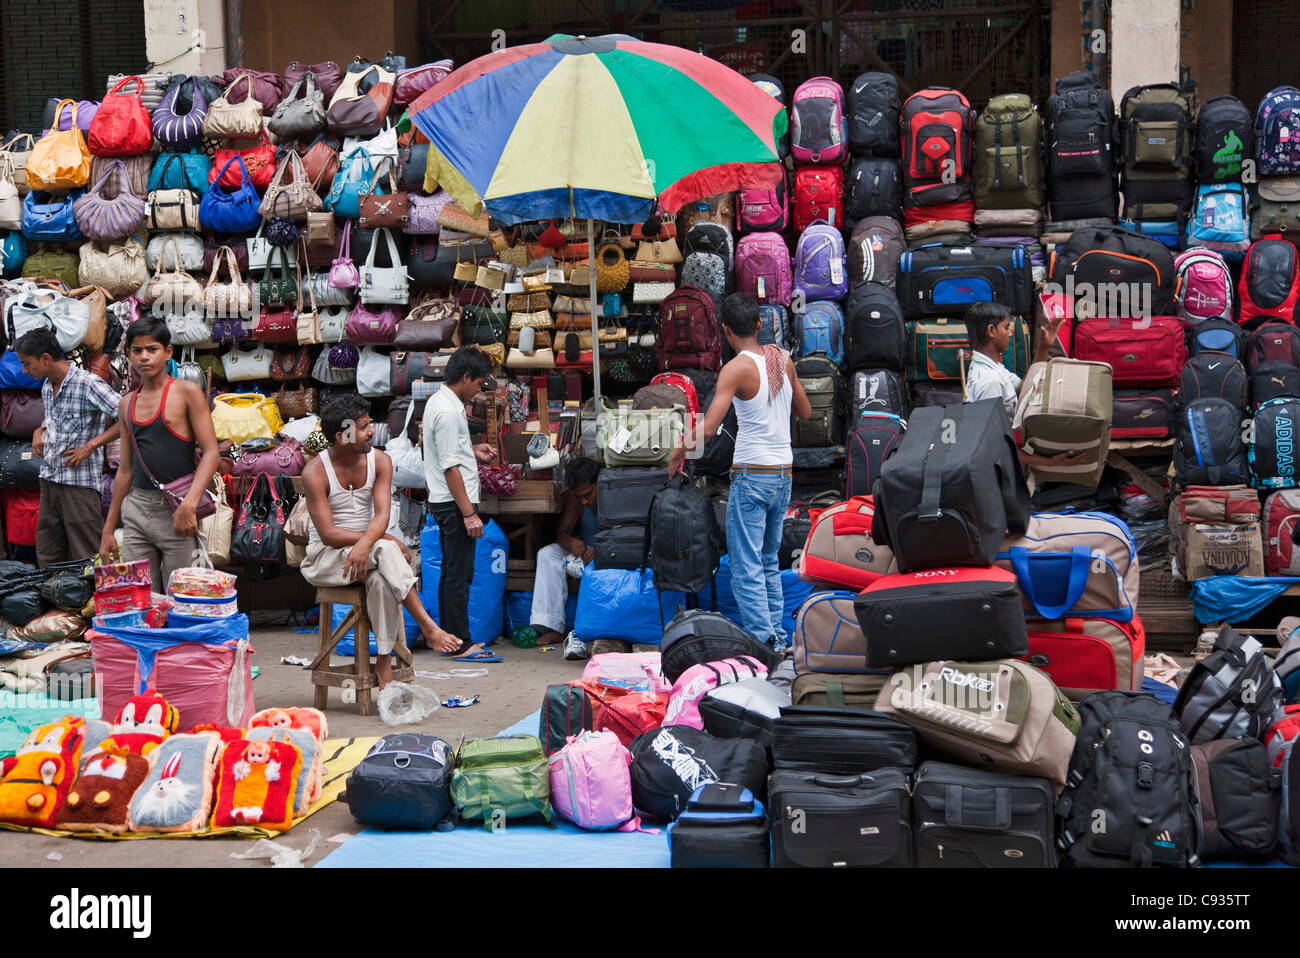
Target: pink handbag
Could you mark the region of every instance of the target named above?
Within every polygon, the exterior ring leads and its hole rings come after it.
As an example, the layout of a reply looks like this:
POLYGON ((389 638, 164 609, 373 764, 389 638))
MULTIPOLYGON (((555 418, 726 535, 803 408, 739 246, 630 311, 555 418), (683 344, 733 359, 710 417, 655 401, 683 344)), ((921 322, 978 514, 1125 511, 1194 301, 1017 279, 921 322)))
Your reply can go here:
POLYGON ((350 248, 350 237, 352 221, 346 219, 338 255, 332 262, 328 276, 328 283, 330 287, 343 290, 353 290, 359 287, 360 281, 359 272, 351 257, 350 248))
POLYGON ((412 235, 435 235, 441 231, 437 219, 443 208, 451 202, 451 197, 442 189, 430 196, 414 192, 408 193, 408 221, 402 228, 403 232, 412 235))
POLYGON ((300 476, 305 465, 305 456, 301 446, 296 440, 285 436, 277 446, 261 451, 241 454, 234 464, 233 476, 255 476, 260 473, 267 473, 273 477, 279 475, 300 476))
POLYGON ((345 324, 345 335, 348 342, 355 345, 391 345, 396 335, 397 325, 402 317, 392 305, 384 305, 379 312, 373 312, 367 305, 358 303, 351 311, 345 324))

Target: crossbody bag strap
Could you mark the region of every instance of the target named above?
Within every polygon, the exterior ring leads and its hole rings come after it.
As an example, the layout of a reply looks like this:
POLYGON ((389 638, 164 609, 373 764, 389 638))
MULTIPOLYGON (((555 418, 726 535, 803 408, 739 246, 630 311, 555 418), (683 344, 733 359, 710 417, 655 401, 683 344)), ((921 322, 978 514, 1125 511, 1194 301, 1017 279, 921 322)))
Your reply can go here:
MULTIPOLYGON (((139 391, 137 388, 132 394, 128 412, 127 430, 135 456, 146 476, 160 492, 163 487, 152 473, 139 449, 134 428, 134 412, 139 391)), ((165 415, 165 406, 166 390, 169 386, 164 388, 164 395, 160 405, 160 413, 165 415)))

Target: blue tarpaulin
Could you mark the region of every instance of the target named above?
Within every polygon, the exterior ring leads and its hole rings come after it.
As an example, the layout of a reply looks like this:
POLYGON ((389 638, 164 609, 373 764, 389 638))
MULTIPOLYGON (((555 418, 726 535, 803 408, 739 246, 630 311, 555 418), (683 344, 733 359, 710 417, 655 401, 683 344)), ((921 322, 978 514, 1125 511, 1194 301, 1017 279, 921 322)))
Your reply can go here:
POLYGON ((1291 586, 1300 585, 1300 579, 1292 577, 1250 577, 1225 575, 1201 579, 1194 583, 1191 590, 1195 617, 1199 623, 1220 622, 1239 623, 1249 619, 1279 597, 1291 586))
POLYGON ((106 625, 103 619, 95 619, 95 629, 128 645, 136 651, 139 665, 140 685, 135 694, 142 694, 149 686, 149 678, 152 673, 157 652, 186 642, 217 645, 233 644, 249 638, 249 621, 245 614, 239 613, 226 619, 213 619, 210 623, 180 628, 119 627, 106 625))

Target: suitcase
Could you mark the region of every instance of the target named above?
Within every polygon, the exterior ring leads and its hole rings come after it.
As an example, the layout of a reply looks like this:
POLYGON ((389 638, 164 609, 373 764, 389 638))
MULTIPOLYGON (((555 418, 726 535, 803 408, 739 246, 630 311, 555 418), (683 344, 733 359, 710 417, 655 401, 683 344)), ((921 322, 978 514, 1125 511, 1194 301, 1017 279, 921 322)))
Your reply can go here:
POLYGON ((757 741, 770 752, 773 723, 779 717, 781 708, 791 706, 792 700, 790 690, 775 685, 762 677, 719 686, 709 691, 700 702, 699 710, 704 730, 719 738, 747 738, 757 741))
POLYGON ((701 786, 691 796, 684 811, 667 829, 671 868, 765 868, 770 866, 771 838, 763 804, 755 799, 751 791, 732 784, 715 783, 701 786))
POLYGON ((866 640, 858 623, 854 607, 855 593, 844 591, 814 592, 803 604, 797 613, 792 643, 793 659, 797 675, 812 672, 845 673, 868 673, 866 640))
POLYGON ((1177 318, 1169 316, 1155 316, 1143 319, 1092 318, 1076 322, 1073 333, 1073 357, 1078 359, 1109 364, 1113 371, 1113 385, 1118 386, 1176 386, 1179 382, 1182 368, 1187 359, 1184 326, 1177 318))
POLYGON ((864 589, 854 600, 855 613, 867 641, 866 657, 869 667, 893 667, 945 658, 990 659, 1021 656, 1028 651, 1025 621, 1015 574, 992 566, 985 568, 932 569, 883 577, 864 589))
POLYGON ((1175 417, 1173 390, 1168 388, 1131 388, 1113 390, 1113 408, 1110 433, 1111 439, 1165 439, 1172 435, 1175 417))
POLYGON ((1054 796, 1051 783, 1041 778, 1003 774, 936 761, 926 761, 915 774, 912 796, 912 809, 916 832, 916 864, 920 867, 1042 868, 1056 866, 1054 796))
POLYGON ((1111 418, 1113 413, 1112 372, 1108 365, 1061 358, 1032 366, 1022 385, 1012 427, 1018 444, 1028 452, 1048 456, 1071 450, 1083 453, 1074 463, 1057 467, 1031 466, 1038 481, 1069 482, 1096 487, 1105 468, 1111 435, 1111 418))
POLYGON ((569 737, 594 728, 596 709, 593 704, 593 698, 579 681, 547 685, 539 721, 538 736, 548 757, 564 747, 569 737))
POLYGON ((779 770, 772 773, 768 783, 772 816, 773 864, 777 867, 910 867, 914 862, 907 775, 899 770, 883 769, 873 774, 837 776, 805 771, 779 770))
POLYGON ((758 660, 770 671, 780 663, 781 657, 769 647, 757 641, 739 626, 718 612, 695 609, 680 609, 665 628, 660 645, 662 674, 669 684, 675 684, 682 674, 693 666, 735 657, 748 656, 758 660))
POLYGON ((1134 615, 1130 621, 1122 623, 1106 619, 1071 618, 1055 622, 1032 622, 1028 637, 1029 653, 1021 658, 1046 673, 1063 693, 1076 702, 1096 691, 1136 691, 1141 689, 1144 675, 1145 632, 1140 618, 1134 615))
POLYGON ((649 816, 663 822, 672 821, 684 810, 691 796, 700 786, 720 782, 741 786, 760 798, 766 795, 766 779, 768 767, 766 752, 758 743, 747 739, 722 739, 688 726, 670 726, 648 730, 636 738, 629 747, 632 754, 631 776, 635 808, 649 816))
POLYGON ((1029 255, 1023 246, 971 246, 957 247, 940 244, 928 244, 901 254, 896 285, 899 302, 907 319, 916 320, 928 316, 959 316, 974 302, 995 302, 1006 306, 1014 314, 1032 314, 1034 286, 1029 255))
POLYGON ((869 710, 873 709, 878 695, 890 674, 890 670, 878 670, 862 673, 832 672, 811 672, 796 675, 791 686, 792 704, 800 706, 818 706, 847 707, 869 710))
POLYGON ((634 525, 622 525, 612 528, 602 528, 595 536, 593 541, 594 557, 594 568, 598 570, 609 569, 636 570, 645 567, 645 544, 646 528, 642 523, 634 525))
POLYGON ((886 767, 910 770, 916 766, 918 749, 916 734, 907 724, 895 717, 855 708, 823 706, 792 706, 781 709, 780 717, 773 723, 772 752, 774 768, 848 775, 871 772, 886 767))
POLYGON ((455 756, 448 743, 430 734, 396 733, 382 736, 349 775, 346 784, 346 800, 353 817, 359 822, 386 828, 431 829, 446 817, 452 809, 450 786, 455 756))
POLYGON ((876 579, 894 570, 894 561, 891 551, 874 542, 871 535, 875 512, 872 496, 862 495, 820 511, 814 518, 807 542, 796 564, 796 572, 801 579, 828 588, 861 589, 876 579))
POLYGON ((597 480, 597 514, 601 529, 611 529, 617 526, 646 524, 650 499, 669 484, 666 469, 655 467, 612 467, 600 470, 597 480))
POLYGON ((1269 576, 1300 576, 1300 490, 1280 490, 1269 495, 1263 506, 1264 536, 1264 555, 1265 573, 1269 576))

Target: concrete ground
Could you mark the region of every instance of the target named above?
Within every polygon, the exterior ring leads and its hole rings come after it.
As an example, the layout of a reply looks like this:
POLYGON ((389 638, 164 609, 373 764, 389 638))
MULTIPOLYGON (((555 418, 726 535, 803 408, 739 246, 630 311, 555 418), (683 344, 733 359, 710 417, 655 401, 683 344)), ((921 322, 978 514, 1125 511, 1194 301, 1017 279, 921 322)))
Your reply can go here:
MULTIPOLYGON (((416 676, 416 683, 434 689, 442 700, 454 695, 480 694, 480 702, 470 707, 439 710, 420 726, 388 727, 376 716, 358 717, 354 706, 343 706, 340 693, 332 689, 327 712, 330 737, 378 736, 388 731, 419 731, 438 735, 457 747, 463 737, 492 736, 540 707, 545 686, 580 676, 584 662, 566 662, 558 645, 548 652, 519 648, 503 638, 492 646, 503 662, 485 665, 456 663, 424 648, 414 651, 415 670, 447 673, 452 667, 488 668, 489 676, 456 680, 433 680, 416 676)), ((249 849, 254 842, 241 838, 127 840, 123 841, 55 837, 0 830, 0 866, 82 868, 102 866, 164 868, 187 867, 271 867, 268 860, 240 861, 229 856, 249 849)), ((313 688, 305 668, 280 663, 281 656, 313 657, 316 634, 302 635, 283 629, 253 629, 252 636, 256 654, 251 661, 261 670, 253 685, 257 708, 313 705, 313 688)), ((306 845, 313 827, 321 831, 322 843, 307 864, 314 864, 339 846, 323 839, 360 830, 344 802, 333 802, 279 839, 299 849, 306 845)))

